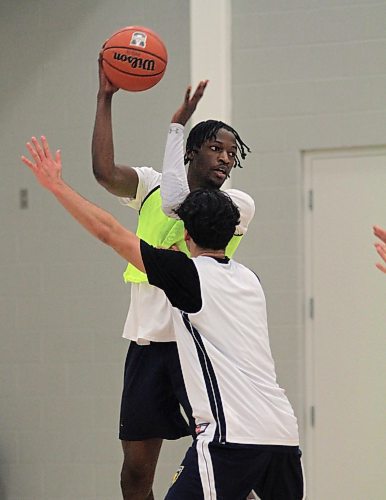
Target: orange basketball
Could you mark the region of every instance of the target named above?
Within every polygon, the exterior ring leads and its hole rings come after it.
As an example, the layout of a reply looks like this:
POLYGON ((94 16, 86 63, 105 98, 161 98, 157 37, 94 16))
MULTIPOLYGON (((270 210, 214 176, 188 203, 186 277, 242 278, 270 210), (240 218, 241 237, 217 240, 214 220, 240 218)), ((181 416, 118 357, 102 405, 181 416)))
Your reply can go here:
POLYGON ((148 28, 140 26, 130 26, 121 29, 113 34, 104 44, 102 50, 102 67, 107 77, 111 82, 115 86, 125 90, 134 92, 147 90, 157 84, 162 78, 166 69, 168 57, 166 48, 163 42, 157 34, 148 28))

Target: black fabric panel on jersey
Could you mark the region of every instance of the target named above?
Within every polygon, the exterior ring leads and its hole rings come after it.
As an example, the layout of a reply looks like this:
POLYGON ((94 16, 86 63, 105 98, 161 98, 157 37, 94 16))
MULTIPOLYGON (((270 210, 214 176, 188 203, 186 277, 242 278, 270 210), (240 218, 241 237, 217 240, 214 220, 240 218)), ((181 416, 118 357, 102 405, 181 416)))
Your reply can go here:
POLYGON ((148 278, 150 284, 162 289, 173 306, 188 313, 194 313, 199 311, 202 306, 200 283, 198 272, 192 260, 182 252, 162 249, 158 249, 141 240, 140 243, 141 253, 148 278))
POLYGON ((212 412, 216 421, 217 425, 213 441, 215 442, 224 443, 226 442, 226 422, 220 393, 215 373, 210 359, 207 353, 200 334, 191 323, 187 314, 182 312, 182 317, 185 325, 188 331, 191 335, 195 343, 198 356, 204 378, 208 396, 212 412))

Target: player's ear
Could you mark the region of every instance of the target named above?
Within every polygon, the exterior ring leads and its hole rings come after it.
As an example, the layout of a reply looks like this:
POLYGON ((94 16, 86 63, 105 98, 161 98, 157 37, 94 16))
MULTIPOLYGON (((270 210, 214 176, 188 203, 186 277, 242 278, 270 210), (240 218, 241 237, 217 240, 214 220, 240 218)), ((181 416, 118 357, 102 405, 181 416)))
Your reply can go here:
POLYGON ((191 245, 193 240, 185 228, 184 233, 184 240, 189 251, 191 251, 191 245))
POLYGON ((188 150, 190 151, 186 151, 185 155, 185 159, 188 161, 192 161, 194 156, 194 150, 188 150))

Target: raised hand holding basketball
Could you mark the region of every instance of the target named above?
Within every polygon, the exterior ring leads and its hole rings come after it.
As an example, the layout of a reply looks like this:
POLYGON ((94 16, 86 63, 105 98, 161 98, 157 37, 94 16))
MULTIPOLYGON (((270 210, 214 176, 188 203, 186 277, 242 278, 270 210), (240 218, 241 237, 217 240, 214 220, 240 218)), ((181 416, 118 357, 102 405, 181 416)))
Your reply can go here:
POLYGON ((128 91, 135 92, 143 91, 149 89, 155 85, 163 78, 166 68, 168 60, 168 56, 166 47, 164 43, 157 33, 146 27, 140 26, 128 26, 117 31, 103 44, 101 52, 102 66, 105 74, 110 82, 117 87, 128 91))
POLYGON ((23 155, 21 158, 23 162, 34 174, 40 184, 45 188, 52 191, 58 186, 62 184, 61 172, 62 170, 61 159, 61 155, 59 150, 56 151, 55 158, 53 158, 46 138, 43 135, 41 138, 42 146, 36 138, 37 137, 32 137, 31 142, 27 142, 26 146, 33 159, 33 162, 23 155))
POLYGON ((115 93, 119 90, 119 87, 115 86, 110 82, 105 73, 103 69, 101 52, 98 60, 99 74, 99 92, 104 94, 108 94, 111 95, 115 93))
POLYGON ((178 110, 174 114, 172 118, 172 123, 179 123, 185 125, 190 118, 194 112, 199 102, 203 96, 204 92, 209 80, 201 80, 198 85, 192 97, 191 96, 191 86, 188 87, 185 93, 184 100, 182 104, 178 110))

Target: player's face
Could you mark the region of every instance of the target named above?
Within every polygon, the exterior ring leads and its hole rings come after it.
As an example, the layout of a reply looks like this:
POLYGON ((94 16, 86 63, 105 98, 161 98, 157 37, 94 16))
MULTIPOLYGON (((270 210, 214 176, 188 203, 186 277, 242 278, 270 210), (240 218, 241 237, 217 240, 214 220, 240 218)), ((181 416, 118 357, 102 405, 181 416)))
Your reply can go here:
POLYGON ((237 153, 237 146, 235 137, 233 133, 225 129, 220 129, 215 138, 204 142, 200 148, 195 150, 191 154, 191 159, 189 169, 189 174, 193 180, 197 187, 206 188, 220 188, 230 174, 231 169, 234 167, 237 153))

